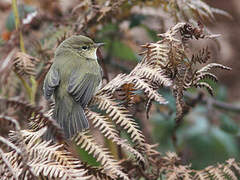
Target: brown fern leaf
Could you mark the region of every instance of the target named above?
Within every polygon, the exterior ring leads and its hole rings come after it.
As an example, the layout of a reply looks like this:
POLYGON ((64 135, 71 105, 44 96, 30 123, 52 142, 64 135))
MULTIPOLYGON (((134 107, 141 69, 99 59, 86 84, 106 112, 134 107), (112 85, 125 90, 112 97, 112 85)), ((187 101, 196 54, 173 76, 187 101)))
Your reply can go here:
POLYGON ((227 176, 234 180, 236 179, 236 175, 238 178, 240 175, 240 165, 239 163, 235 161, 236 160, 231 158, 227 160, 223 170, 224 173, 228 175, 227 176))
MULTIPOLYGON (((40 174, 49 178, 58 178, 75 179, 77 178, 86 179, 90 178, 86 174, 86 170, 81 167, 81 162, 77 159, 72 156, 69 152, 64 149, 62 144, 54 144, 50 141, 46 142, 41 140, 40 137, 46 132, 46 127, 45 127, 36 132, 33 132, 25 130, 22 130, 21 133, 24 138, 22 140, 26 146, 26 150, 28 159, 27 160, 27 164, 30 168, 31 172, 36 176, 40 176, 40 174)), ((18 134, 13 131, 10 135, 11 142, 17 142, 19 138, 18 134)), ((9 153, 9 157, 13 164, 18 158, 16 153, 9 153)), ((22 167, 18 165, 19 172, 21 172, 22 167)))
POLYGON ((0 102, 1 104, 5 104, 6 106, 6 108, 11 107, 15 109, 20 109, 25 116, 25 117, 29 118, 30 117, 32 113, 36 113, 41 111, 42 108, 38 107, 35 107, 30 104, 26 102, 24 102, 15 98, 9 99, 5 99, 7 98, 0 97, 0 102))
POLYGON ((3 153, 2 149, 0 149, 0 168, 1 178, 4 179, 17 179, 18 177, 17 173, 11 163, 8 159, 9 158, 4 157, 6 156, 4 152, 3 153))
MULTIPOLYGON (((21 171, 17 171, 20 173, 16 176, 20 178, 27 177, 31 177, 31 179, 35 179, 35 177, 29 167, 28 164, 29 156, 28 158, 27 150, 22 133, 21 134, 20 129, 16 129, 16 131, 12 131, 10 134, 14 132, 15 132, 15 134, 18 138, 13 141, 11 137, 8 139, 4 138, 0 136, 0 141, 12 150, 12 152, 16 155, 17 159, 17 160, 13 162, 18 164, 16 165, 23 170, 21 171)), ((5 156, 6 163, 8 161, 8 167, 13 167, 13 170, 16 171, 16 170, 14 164, 11 164, 10 160, 8 159, 7 161, 7 156, 5 156)), ((5 171, 7 172, 3 172, 3 174, 7 173, 9 170, 5 171)))
POLYGON ((172 84, 171 79, 166 77, 165 73, 162 69, 154 67, 154 65, 150 65, 146 63, 141 63, 143 64, 139 64, 131 71, 130 75, 134 75, 144 79, 147 79, 151 81, 156 82, 159 86, 162 85, 166 87, 173 85, 172 84))
POLYGON ((129 133, 133 141, 133 142, 137 142, 139 145, 144 147, 145 143, 144 137, 139 129, 137 125, 131 117, 127 110, 122 106, 114 101, 112 99, 109 95, 98 95, 93 98, 93 104, 98 104, 98 108, 102 110, 106 111, 106 112, 112 120, 113 121, 114 121, 129 133))
POLYGON ((186 105, 183 99, 183 95, 181 91, 177 91, 179 92, 174 93, 174 95, 176 103, 176 121, 178 126, 179 124, 183 118, 185 114, 184 111, 184 109, 186 105))
POLYGON ((4 129, 8 127, 9 127, 15 130, 20 130, 20 126, 17 120, 11 117, 7 116, 0 115, 0 127, 4 128, 4 129))
POLYGON ((39 158, 33 159, 33 160, 29 162, 29 166, 30 166, 33 173, 37 176, 43 175, 44 176, 53 179, 51 178, 58 179, 63 179, 72 180, 77 179, 81 179, 85 180, 90 178, 88 177, 84 177, 84 171, 78 170, 74 170, 62 165, 60 165, 56 162, 52 162, 52 161, 46 159, 42 159, 40 156, 39 158))
POLYGON ((149 114, 152 104, 152 99, 150 99, 147 101, 146 108, 146 116, 148 120, 149 118, 149 114))
POLYGON ((114 180, 113 178, 108 175, 103 171, 105 171, 104 168, 100 167, 92 167, 87 164, 88 163, 83 163, 82 165, 83 169, 87 169, 87 175, 92 176, 93 176, 98 180, 114 180))
MULTIPOLYGON (((239 176, 240 174, 240 163, 235 162, 231 162, 233 167, 234 167, 234 168, 238 173, 239 176)), ((231 159, 231 161, 232 161, 232 160, 231 159)), ((228 163, 229 163, 229 162, 228 161, 228 163)))
POLYGON ((145 164, 145 160, 143 156, 136 150, 132 147, 125 141, 118 136, 119 132, 116 130, 114 125, 112 124, 111 123, 107 117, 102 116, 99 114, 98 113, 87 110, 87 111, 86 115, 92 120, 94 127, 97 127, 106 138, 110 139, 118 145, 124 149, 128 152, 132 153, 141 164, 145 164))
POLYGON ((215 14, 217 15, 221 15, 226 17, 231 18, 231 15, 225 11, 223 11, 219 9, 214 8, 210 6, 205 2, 202 0, 193 0, 195 1, 188 0, 169 1, 169 0, 167 2, 169 5, 167 11, 168 11, 174 16, 176 21, 185 21, 189 22, 190 21, 194 21, 196 22, 200 20, 203 21, 203 20, 213 22, 211 21, 215 21, 215 14))
POLYGON ((216 77, 215 75, 211 73, 205 72, 206 73, 202 73, 200 74, 193 78, 195 79, 193 81, 197 82, 201 80, 208 79, 209 79, 215 82, 219 82, 218 81, 217 75, 216 77))
POLYGON ((186 82, 183 81, 186 81, 186 73, 187 75, 186 65, 184 64, 179 64, 177 67, 177 71, 176 76, 174 82, 173 89, 172 87, 173 96, 175 97, 176 105, 176 121, 178 126, 179 124, 183 118, 184 114, 184 107, 186 106, 184 101, 183 98, 183 92, 185 89, 186 82))
POLYGON ((40 60, 27 54, 22 52, 18 52, 13 60, 13 63, 14 71, 21 76, 24 75, 31 75, 35 76, 36 74, 36 64, 41 61, 40 60))
POLYGON ((120 98, 119 99, 123 101, 124 105, 127 107, 132 107, 135 103, 135 98, 139 95, 137 95, 133 92, 137 90, 135 89, 133 84, 131 83, 127 84, 124 84, 119 90, 118 94, 120 98))
POLYGON ((225 11, 221 9, 211 7, 211 10, 214 14, 221 15, 228 18, 232 20, 233 19, 232 15, 225 11))
POLYGON ((226 179, 223 172, 221 168, 222 168, 221 165, 218 165, 218 167, 210 166, 204 169, 210 174, 210 177, 217 180, 221 180, 226 179))
POLYGON ((232 180, 238 180, 237 176, 236 175, 232 169, 232 167, 228 165, 224 165, 222 170, 224 174, 232 180))
POLYGON ((143 80, 137 77, 133 77, 133 80, 132 80, 134 84, 134 87, 137 89, 143 90, 145 94, 146 94, 148 98, 154 100, 159 103, 162 104, 166 104, 168 103, 157 91, 152 88, 151 87, 150 85, 143 80))
POLYGON ((101 131, 103 135, 110 139, 119 138, 119 133, 115 128, 115 126, 111 123, 107 117, 103 116, 98 113, 91 111, 88 109, 86 110, 85 111, 85 112, 89 119, 92 120, 93 125, 101 131))
POLYGON ((194 85, 196 88, 206 88, 209 94, 212 96, 215 95, 213 93, 213 89, 212 88, 208 83, 204 82, 199 82, 194 85))
POLYGON ((193 55, 191 59, 191 63, 195 63, 194 64, 198 63, 202 64, 207 62, 210 58, 210 52, 207 46, 206 48, 204 48, 197 53, 198 54, 193 55))
POLYGON ((206 171, 202 170, 203 171, 197 171, 194 176, 193 179, 196 180, 205 180, 210 179, 209 175, 206 171))
POLYGON ((217 63, 211 63, 207 65, 202 68, 196 72, 197 75, 208 71, 213 68, 218 68, 224 70, 231 70, 231 68, 217 63))
POLYGON ((156 43, 148 43, 145 45, 143 45, 141 46, 148 49, 144 52, 140 53, 141 55, 145 55, 144 59, 143 57, 143 62, 148 62, 148 63, 152 62, 156 62, 159 65, 163 67, 166 66, 166 65, 168 61, 169 46, 161 41, 160 41, 156 43))
POLYGON ((7 107, 12 107, 16 109, 20 109, 24 115, 29 121, 29 128, 34 131, 36 131, 46 126, 50 129, 49 130, 54 137, 54 138, 60 142, 65 142, 65 138, 62 129, 55 120, 50 117, 49 117, 42 112, 41 109, 43 108, 34 106, 28 103, 13 99, 7 99, 0 97, 0 101, 1 105, 3 103, 7 105, 7 107))
POLYGON ((118 74, 118 75, 102 88, 98 93, 98 94, 111 93, 113 94, 114 92, 125 84, 131 83, 131 81, 129 81, 128 76, 129 75, 123 74, 118 74))
POLYGON ((36 131, 40 129, 41 128, 46 127, 48 128, 47 133, 47 134, 46 138, 48 139, 52 137, 58 141, 58 142, 63 143, 66 141, 63 130, 62 129, 56 121, 52 118, 45 115, 43 114, 45 113, 39 113, 38 115, 34 115, 34 116, 30 118, 29 123, 29 127, 32 131, 36 131))
POLYGON ((191 174, 192 172, 189 168, 188 166, 178 165, 180 166, 173 166, 171 170, 169 170, 166 174, 166 178, 169 180, 177 180, 181 179, 188 180, 192 180, 193 178, 191 174))
POLYGON ((234 180, 238 180, 239 175, 236 172, 234 166, 236 165, 238 166, 236 161, 234 159, 230 159, 225 162, 227 163, 219 164, 216 166, 209 166, 204 169, 200 171, 196 171, 194 172, 195 174, 193 179, 200 180, 211 179, 222 180, 226 179, 226 180, 230 179, 234 180))
POLYGON ((129 180, 128 176, 120 169, 122 169, 118 164, 118 163, 113 157, 107 150, 106 148, 103 148, 96 143, 91 135, 87 135, 88 132, 86 131, 87 132, 78 133, 78 134, 74 139, 74 140, 78 146, 79 145, 82 149, 83 147, 88 153, 94 155, 92 156, 96 158, 96 160, 102 164, 106 172, 108 172, 108 175, 112 177, 113 179, 117 176, 125 180, 129 180))

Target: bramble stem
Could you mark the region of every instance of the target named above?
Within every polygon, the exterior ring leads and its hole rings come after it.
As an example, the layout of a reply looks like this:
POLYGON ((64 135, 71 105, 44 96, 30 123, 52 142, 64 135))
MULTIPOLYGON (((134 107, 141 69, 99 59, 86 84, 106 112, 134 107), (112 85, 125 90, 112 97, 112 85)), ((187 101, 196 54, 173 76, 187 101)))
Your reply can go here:
MULTIPOLYGON (((35 78, 32 76, 30 76, 30 80, 32 85, 31 88, 28 83, 19 75, 16 76, 19 78, 27 92, 31 104, 35 104, 35 97, 38 85, 36 82, 35 78)), ((21 51, 25 53, 25 49, 24 44, 22 32, 20 26, 20 20, 18 10, 17 4, 17 0, 12 0, 12 7, 14 15, 15 21, 15 26, 16 30, 19 34, 20 48, 21 51)))

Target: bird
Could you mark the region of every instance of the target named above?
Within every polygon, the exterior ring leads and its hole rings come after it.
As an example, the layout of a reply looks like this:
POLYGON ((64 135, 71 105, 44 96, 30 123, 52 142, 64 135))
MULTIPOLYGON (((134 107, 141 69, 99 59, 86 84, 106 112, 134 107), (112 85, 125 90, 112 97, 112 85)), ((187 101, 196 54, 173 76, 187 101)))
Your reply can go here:
POLYGON ((45 77, 43 85, 43 92, 45 99, 50 100, 53 96, 55 103, 55 105, 53 113, 53 117, 57 122, 63 130, 66 138, 68 139, 73 137, 76 133, 84 131, 89 128, 89 123, 84 112, 84 108, 87 106, 91 99, 101 87, 102 81, 102 71, 101 67, 98 62, 97 53, 98 48, 105 43, 96 43, 88 37, 81 35, 72 35, 72 36, 64 40, 57 48, 55 52, 54 57, 53 63, 50 68, 45 77))

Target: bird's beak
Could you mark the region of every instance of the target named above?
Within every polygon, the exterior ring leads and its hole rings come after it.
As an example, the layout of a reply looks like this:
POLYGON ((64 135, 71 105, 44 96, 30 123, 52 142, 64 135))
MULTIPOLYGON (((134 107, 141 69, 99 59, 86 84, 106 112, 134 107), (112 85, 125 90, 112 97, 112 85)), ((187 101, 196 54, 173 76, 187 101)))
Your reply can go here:
POLYGON ((97 48, 102 46, 106 44, 104 43, 95 43, 95 47, 97 47, 97 48))

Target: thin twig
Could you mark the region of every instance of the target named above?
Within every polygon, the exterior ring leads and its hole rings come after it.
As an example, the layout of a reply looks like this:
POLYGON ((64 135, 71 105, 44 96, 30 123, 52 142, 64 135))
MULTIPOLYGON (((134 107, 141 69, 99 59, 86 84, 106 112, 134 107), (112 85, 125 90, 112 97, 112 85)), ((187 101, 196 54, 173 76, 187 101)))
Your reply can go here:
MULTIPOLYGON (((200 99, 199 98, 199 103, 203 104, 207 104, 207 102, 211 101, 213 106, 214 107, 218 109, 224 110, 227 111, 236 113, 240 113, 240 106, 235 105, 228 103, 220 101, 210 97, 205 97, 200 99)), ((189 99, 192 100, 197 98, 193 95, 188 93, 187 92, 184 96, 189 99)))

